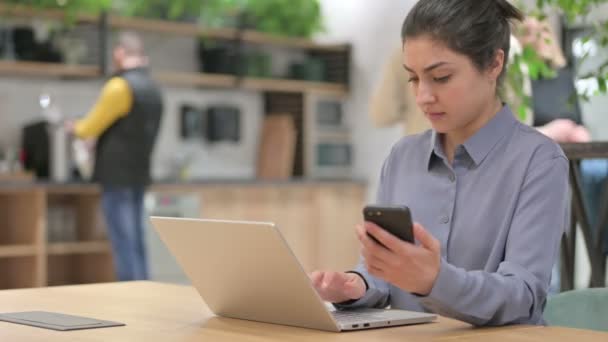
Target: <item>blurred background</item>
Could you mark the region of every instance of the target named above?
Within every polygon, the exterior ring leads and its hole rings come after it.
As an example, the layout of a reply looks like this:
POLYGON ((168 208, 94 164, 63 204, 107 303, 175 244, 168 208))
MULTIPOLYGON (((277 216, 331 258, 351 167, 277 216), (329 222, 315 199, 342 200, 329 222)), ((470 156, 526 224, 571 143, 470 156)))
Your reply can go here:
MULTIPOLYGON (((400 46, 400 26, 415 0, 170 0, 49 0, 0 1, 0 270, 0 289, 108 281, 116 280, 112 251, 100 207, 100 187, 91 180, 95 142, 76 139, 65 127, 66 123, 85 117, 99 98, 101 89, 114 72, 113 50, 120 32, 130 31, 141 37, 149 61, 148 70, 162 92, 163 111, 150 166, 152 180, 144 202, 147 215, 259 220, 276 222, 306 269, 346 269, 357 261, 358 248, 352 227, 361 220, 361 207, 374 201, 380 168, 392 145, 404 134, 403 120, 381 121, 373 119, 374 98, 386 81, 386 66, 400 46)), ((569 8, 558 1, 523 1, 518 3, 528 14, 548 24, 568 66, 574 71, 564 84, 576 90, 567 117, 587 126, 594 141, 608 139, 608 128, 605 63, 608 40, 603 28, 594 24, 608 19, 608 8, 597 0, 569 8)), ((150 274, 152 280, 188 282, 151 228, 144 231, 150 274)), ((560 75, 531 43, 520 50, 513 77, 517 81, 525 73, 533 82, 554 79, 560 75)), ((585 244, 579 236, 575 287, 587 287, 590 275, 585 244)), ((526 114, 536 110, 535 104, 553 100, 538 94, 517 93, 521 120, 530 121, 526 114)), ((383 94, 389 97, 399 97, 403 94, 383 94)))

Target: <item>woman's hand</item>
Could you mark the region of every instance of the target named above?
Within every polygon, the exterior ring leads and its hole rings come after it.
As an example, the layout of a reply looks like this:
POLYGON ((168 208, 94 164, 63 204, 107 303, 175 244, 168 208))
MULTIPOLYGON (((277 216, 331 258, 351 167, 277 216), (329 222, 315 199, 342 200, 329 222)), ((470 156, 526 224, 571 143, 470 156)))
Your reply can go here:
POLYGON ((365 295, 366 287, 364 280, 358 275, 354 273, 335 272, 325 271, 314 271, 309 275, 312 281, 314 287, 322 299, 334 303, 338 303, 348 301, 348 300, 359 299, 365 295))
POLYGON ((357 235, 362 245, 362 253, 369 273, 390 283, 406 291, 420 295, 428 295, 432 289, 440 269, 440 257, 441 251, 439 242, 419 224, 414 224, 413 231, 415 239, 420 242, 419 246, 399 239, 371 222, 366 222, 357 227, 357 235), (387 248, 381 246, 370 238, 367 233, 371 234, 387 248))

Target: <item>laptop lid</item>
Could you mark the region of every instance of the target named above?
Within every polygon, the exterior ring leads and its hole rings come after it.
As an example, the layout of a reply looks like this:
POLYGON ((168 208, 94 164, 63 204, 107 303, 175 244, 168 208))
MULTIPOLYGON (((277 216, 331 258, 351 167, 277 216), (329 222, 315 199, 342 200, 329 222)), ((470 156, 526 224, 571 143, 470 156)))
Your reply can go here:
POLYGON ((312 286, 307 275, 273 223, 152 217, 151 222, 194 286, 212 311, 220 316, 331 331, 340 331, 339 327, 312 286))

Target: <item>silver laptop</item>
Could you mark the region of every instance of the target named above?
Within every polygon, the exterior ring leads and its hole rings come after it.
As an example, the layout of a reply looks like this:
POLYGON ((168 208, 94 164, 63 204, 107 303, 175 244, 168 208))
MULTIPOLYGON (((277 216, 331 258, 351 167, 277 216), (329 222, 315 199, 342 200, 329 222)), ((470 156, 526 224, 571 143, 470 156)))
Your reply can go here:
POLYGON ((437 318, 431 314, 398 310, 365 309, 348 311, 335 311, 323 302, 312 285, 308 276, 273 223, 152 217, 151 222, 164 242, 211 310, 219 316, 330 331, 345 331, 431 322, 437 318))

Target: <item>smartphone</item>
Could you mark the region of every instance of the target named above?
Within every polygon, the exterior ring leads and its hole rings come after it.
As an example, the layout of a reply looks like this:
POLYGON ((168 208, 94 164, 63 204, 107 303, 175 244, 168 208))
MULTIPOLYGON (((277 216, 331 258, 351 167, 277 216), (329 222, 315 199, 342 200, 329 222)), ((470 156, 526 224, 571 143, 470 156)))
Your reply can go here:
MULTIPOLYGON (((377 225, 402 240, 412 243, 414 243, 413 230, 413 225, 410 211, 408 207, 404 206, 387 207, 385 206, 366 206, 363 210, 364 220, 375 223, 377 225)), ((382 245, 378 240, 369 234, 368 234, 374 241, 382 245)))

